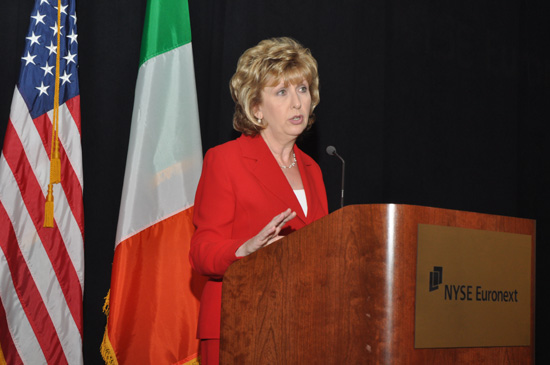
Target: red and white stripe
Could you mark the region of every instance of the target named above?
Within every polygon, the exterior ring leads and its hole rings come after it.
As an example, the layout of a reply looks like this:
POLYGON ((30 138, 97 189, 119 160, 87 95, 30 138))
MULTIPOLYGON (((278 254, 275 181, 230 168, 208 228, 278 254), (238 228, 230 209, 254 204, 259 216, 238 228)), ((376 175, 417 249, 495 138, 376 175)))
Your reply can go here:
POLYGON ((82 300, 84 280, 84 263, 83 242, 84 226, 82 196, 83 181, 80 136, 80 107, 79 95, 60 106, 59 129, 62 183, 54 185, 54 228, 43 228, 45 199, 49 180, 52 120, 51 112, 34 119, 29 114, 27 107, 16 86, 12 103, 11 113, 0 161, 0 342, 3 354, 8 364, 82 364, 82 300))

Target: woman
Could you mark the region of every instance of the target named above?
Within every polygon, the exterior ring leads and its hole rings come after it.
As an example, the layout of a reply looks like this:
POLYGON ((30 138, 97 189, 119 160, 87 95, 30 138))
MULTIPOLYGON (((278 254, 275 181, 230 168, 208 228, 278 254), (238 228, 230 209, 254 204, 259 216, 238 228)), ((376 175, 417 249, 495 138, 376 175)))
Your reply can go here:
POLYGON ((205 155, 202 174, 195 198, 194 223, 197 229, 192 239, 190 253, 191 264, 196 271, 210 278, 203 291, 198 326, 198 336, 201 340, 202 364, 218 364, 222 277, 231 263, 328 214, 326 194, 320 167, 295 145, 296 139, 314 123, 313 111, 319 101, 317 63, 309 51, 290 38, 276 38, 263 41, 246 51, 239 59, 236 72, 230 81, 230 90, 236 105, 233 123, 234 128, 243 134, 237 139, 211 149, 205 155))

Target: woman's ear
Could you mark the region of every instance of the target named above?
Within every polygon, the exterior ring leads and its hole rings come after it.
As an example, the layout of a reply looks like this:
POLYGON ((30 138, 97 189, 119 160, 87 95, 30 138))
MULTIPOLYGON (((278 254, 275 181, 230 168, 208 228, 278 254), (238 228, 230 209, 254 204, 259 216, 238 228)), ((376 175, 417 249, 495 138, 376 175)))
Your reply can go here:
POLYGON ((263 114, 260 109, 259 105, 257 105, 252 108, 254 115, 257 119, 263 119, 263 114))

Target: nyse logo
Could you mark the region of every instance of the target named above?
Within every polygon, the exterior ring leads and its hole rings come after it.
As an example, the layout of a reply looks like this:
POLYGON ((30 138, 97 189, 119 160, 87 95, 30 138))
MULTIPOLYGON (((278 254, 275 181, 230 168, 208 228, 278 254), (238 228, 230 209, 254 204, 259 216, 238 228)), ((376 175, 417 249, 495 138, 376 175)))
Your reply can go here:
POLYGON ((434 271, 430 272, 429 285, 429 290, 430 292, 438 289, 440 284, 442 283, 442 274, 443 268, 439 266, 434 266, 434 271))

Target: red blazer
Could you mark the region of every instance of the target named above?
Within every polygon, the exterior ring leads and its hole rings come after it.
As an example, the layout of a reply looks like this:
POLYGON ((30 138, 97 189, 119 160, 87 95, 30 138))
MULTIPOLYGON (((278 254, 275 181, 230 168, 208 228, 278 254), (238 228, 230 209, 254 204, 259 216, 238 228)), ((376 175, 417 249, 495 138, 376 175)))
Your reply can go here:
POLYGON ((287 234, 304 226, 328 214, 327 198, 320 168, 312 159, 295 146, 294 151, 304 187, 308 206, 308 213, 306 217, 291 187, 274 157, 261 136, 251 137, 243 135, 237 139, 211 149, 205 155, 202 173, 195 198, 194 219, 196 230, 191 240, 190 259, 192 267, 199 273, 210 277, 203 290, 198 327, 198 338, 206 339, 219 338, 220 322, 222 278, 228 266, 239 258, 234 253, 246 241, 256 235, 273 217, 290 207, 298 215, 289 222, 281 234, 287 234))

